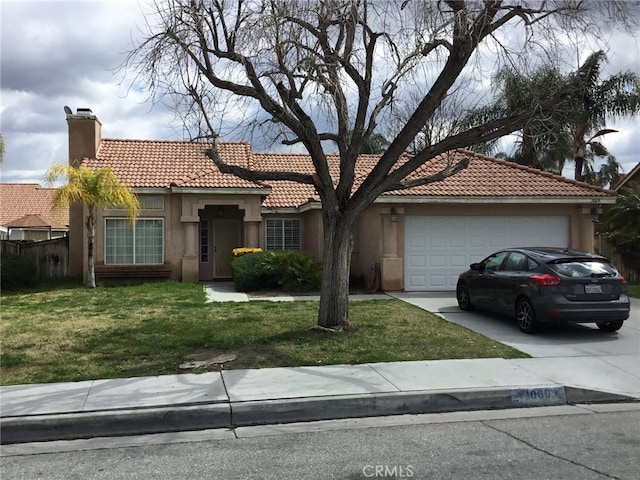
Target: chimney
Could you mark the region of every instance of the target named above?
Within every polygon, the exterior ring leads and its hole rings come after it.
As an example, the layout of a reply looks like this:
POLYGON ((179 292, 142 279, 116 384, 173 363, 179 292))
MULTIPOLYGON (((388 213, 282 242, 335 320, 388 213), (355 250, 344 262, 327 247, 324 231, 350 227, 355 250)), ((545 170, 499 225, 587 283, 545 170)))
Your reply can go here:
POLYGON ((78 167, 83 158, 95 158, 101 142, 101 123, 89 108, 78 108, 75 115, 69 107, 65 106, 64 108, 68 125, 69 145, 69 164, 78 167))

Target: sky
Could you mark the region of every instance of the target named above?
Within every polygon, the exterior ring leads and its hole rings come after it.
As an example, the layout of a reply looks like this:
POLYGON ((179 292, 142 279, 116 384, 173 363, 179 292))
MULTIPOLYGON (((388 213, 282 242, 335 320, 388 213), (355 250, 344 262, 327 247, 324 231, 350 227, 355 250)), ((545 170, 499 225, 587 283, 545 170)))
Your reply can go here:
MULTIPOLYGON (((4 160, 0 170, 0 182, 35 183, 44 184, 44 173, 53 163, 66 163, 68 159, 67 127, 64 106, 68 106, 75 112, 77 108, 90 108, 102 123, 103 138, 174 140, 185 139, 181 123, 170 110, 160 104, 153 105, 148 99, 147 92, 135 87, 119 68, 144 22, 141 3, 136 0, 0 0, 1 51, 0 56, 0 127, 5 145, 4 160)), ((640 118, 611 121, 607 126, 620 131, 603 137, 603 142, 628 173, 640 160, 640 118)), ((602 76, 625 70, 640 72, 640 38, 614 34, 609 40, 608 62, 602 76)), ((564 174, 571 177, 571 171, 567 169, 564 174)))

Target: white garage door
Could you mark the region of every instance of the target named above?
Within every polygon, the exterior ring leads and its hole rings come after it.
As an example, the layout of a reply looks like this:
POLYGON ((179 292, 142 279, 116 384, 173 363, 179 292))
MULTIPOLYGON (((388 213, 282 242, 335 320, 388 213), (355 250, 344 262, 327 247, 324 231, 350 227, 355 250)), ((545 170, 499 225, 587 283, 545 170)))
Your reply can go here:
POLYGON ((565 247, 569 245, 569 220, 567 216, 407 216, 405 220, 405 291, 444 291, 455 290, 458 275, 468 269, 470 263, 477 262, 497 250, 508 247, 541 246, 560 246, 565 247))

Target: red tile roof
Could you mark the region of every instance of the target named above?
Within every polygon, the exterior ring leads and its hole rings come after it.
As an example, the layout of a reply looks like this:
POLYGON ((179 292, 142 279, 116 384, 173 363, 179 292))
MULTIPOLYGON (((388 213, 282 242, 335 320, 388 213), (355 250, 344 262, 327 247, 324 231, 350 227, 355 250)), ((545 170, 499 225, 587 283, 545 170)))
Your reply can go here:
POLYGON ((31 183, 0 183, 0 225, 5 226, 27 215, 38 215, 43 218, 47 224, 55 228, 63 228, 69 224, 68 209, 64 208, 52 211, 51 206, 51 198, 56 189, 48 188, 42 188, 39 184, 31 183))
MULTIPOLYGON (((263 205, 272 208, 298 207, 309 202, 318 202, 319 198, 313 186, 287 181, 250 182, 228 174, 222 174, 205 154, 206 149, 211 148, 213 144, 182 141, 117 140, 103 139, 96 159, 85 159, 82 163, 92 169, 109 166, 122 182, 132 187, 167 187, 235 189, 272 187, 263 205)), ((450 161, 456 162, 466 157, 470 159, 469 167, 444 181, 405 190, 385 193, 385 196, 460 197, 521 197, 525 198, 544 197, 610 197, 613 192, 545 172, 464 150, 457 150, 448 154, 441 155, 427 162, 408 178, 437 173, 450 161)), ((312 174, 314 170, 309 154, 253 153, 249 143, 223 143, 218 145, 220 155, 225 162, 242 166, 251 166, 256 170, 287 171, 312 174)), ((362 155, 358 161, 356 176, 356 188, 374 166, 378 155, 362 155)), ((331 173, 335 180, 338 176, 339 160, 338 155, 327 155, 331 173)), ((408 159, 408 155, 398 163, 408 159)))
POLYGON ((44 228, 65 229, 67 225, 64 225, 53 222, 49 219, 38 214, 29 214, 23 216, 8 223, 4 226, 8 227, 17 228, 44 228))
MULTIPOLYGON (((183 187, 208 188, 261 188, 259 184, 240 179, 232 175, 220 173, 213 163, 205 154, 206 150, 212 147, 212 143, 201 143, 181 141, 119 140, 103 138, 96 159, 84 159, 82 164, 93 170, 107 165, 122 182, 132 187, 168 187, 172 185, 183 187)), ((219 154, 225 162, 247 167, 251 152, 250 145, 246 143, 220 143, 219 154)))
MULTIPOLYGON (((412 179, 434 174, 446 168, 448 162, 458 162, 466 157, 470 159, 469 166, 457 174, 439 182, 403 190, 383 193, 383 196, 465 197, 609 197, 615 193, 594 186, 549 173, 464 150, 458 150, 448 154, 439 156, 429 161, 406 179, 412 179)), ((272 192, 265 201, 265 207, 280 208, 290 206, 299 206, 310 201, 319 201, 319 197, 312 186, 299 184, 292 182, 268 182, 272 188, 272 192)), ((289 170, 302 173, 313 173, 313 167, 309 155, 268 154, 254 153, 253 157, 256 168, 265 170, 284 169, 285 164, 289 170)), ((355 188, 363 181, 375 165, 378 155, 362 155, 358 161, 355 188)), ((332 175, 337 179, 339 160, 337 155, 327 155, 332 175)), ((403 163, 411 157, 407 156, 398 163, 403 163)))
POLYGON ((393 195, 409 195, 481 197, 606 197, 615 195, 615 193, 592 185, 510 162, 464 150, 457 151, 441 155, 426 163, 408 178, 434 174, 446 167, 448 161, 457 162, 466 156, 470 158, 469 166, 457 174, 439 182, 403 191, 392 192, 393 195))

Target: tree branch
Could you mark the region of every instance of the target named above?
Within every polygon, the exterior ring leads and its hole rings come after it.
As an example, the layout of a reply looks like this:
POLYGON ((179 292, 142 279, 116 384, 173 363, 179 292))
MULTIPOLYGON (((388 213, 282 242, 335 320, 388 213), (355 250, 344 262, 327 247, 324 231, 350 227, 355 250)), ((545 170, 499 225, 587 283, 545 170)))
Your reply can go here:
POLYGON ((259 171, 235 165, 228 164, 223 161, 219 155, 216 148, 211 148, 204 153, 209 157, 222 173, 233 175, 248 181, 292 181, 297 183, 315 185, 313 175, 301 174, 296 172, 278 171, 259 171))

